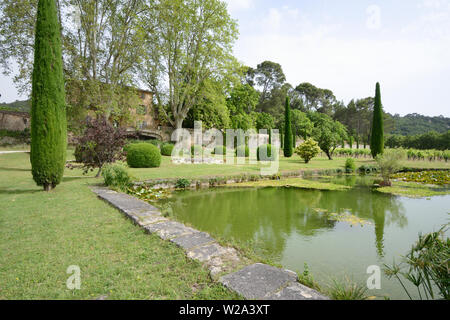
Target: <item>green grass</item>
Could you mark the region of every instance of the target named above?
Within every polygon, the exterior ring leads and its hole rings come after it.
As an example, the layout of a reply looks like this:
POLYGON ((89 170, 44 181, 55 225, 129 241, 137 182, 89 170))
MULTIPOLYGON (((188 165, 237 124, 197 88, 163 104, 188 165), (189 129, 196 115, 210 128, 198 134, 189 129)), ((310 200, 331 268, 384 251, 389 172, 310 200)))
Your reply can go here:
POLYGON ((206 269, 196 262, 188 259, 180 248, 153 235, 148 235, 120 213, 99 199, 90 191, 89 187, 102 181, 89 176, 85 178, 79 170, 67 170, 63 182, 51 193, 42 192, 34 183, 31 176, 28 154, 0 155, 0 299, 94 299, 104 295, 109 299, 238 299, 239 297, 211 280, 206 269), (70 265, 78 265, 81 269, 81 290, 70 291, 66 287, 66 282, 69 276, 66 271, 70 265))
MULTIPOLYGON (((135 181, 142 181, 158 179, 167 179, 180 178, 193 179, 210 177, 229 176, 245 174, 252 175, 259 175, 262 167, 267 166, 263 164, 251 164, 247 163, 243 165, 229 164, 198 164, 194 165, 184 164, 179 165, 171 163, 171 157, 162 156, 161 168, 145 169, 129 169, 135 181)), ((296 155, 291 158, 286 158, 280 155, 279 172, 283 172, 325 170, 344 169, 346 157, 337 157, 331 161, 324 157, 316 157, 307 164, 304 163, 299 156, 296 155)), ((404 161, 403 166, 411 168, 433 168, 450 169, 450 163, 439 161, 432 162, 428 161, 404 161)), ((362 165, 376 165, 374 161, 368 158, 355 159, 356 168, 362 165)))
POLYGON ((443 189, 435 186, 427 185, 422 184, 413 182, 408 182, 394 181, 391 187, 385 187, 377 188, 377 191, 385 193, 413 198, 419 198, 436 196, 450 194, 450 189, 443 189))
POLYGON ((302 189, 323 190, 330 190, 334 191, 339 190, 347 190, 351 187, 331 183, 327 183, 316 181, 306 180, 298 178, 287 178, 289 179, 275 180, 264 180, 252 182, 229 184, 223 187, 240 187, 247 188, 278 187, 289 187, 302 189))

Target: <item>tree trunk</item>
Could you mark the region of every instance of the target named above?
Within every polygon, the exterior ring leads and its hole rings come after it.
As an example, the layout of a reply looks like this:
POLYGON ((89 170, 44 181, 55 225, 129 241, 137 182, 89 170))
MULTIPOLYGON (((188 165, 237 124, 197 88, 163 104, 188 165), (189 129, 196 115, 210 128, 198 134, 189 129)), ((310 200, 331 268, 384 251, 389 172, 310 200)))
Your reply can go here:
POLYGON ((101 166, 98 171, 96 175, 96 178, 99 178, 101 174, 102 170, 102 166, 101 166))
POLYGON ((53 189, 53 185, 51 184, 44 184, 44 191, 49 192, 53 189))
POLYGON ((329 159, 329 160, 333 160, 329 151, 327 151, 326 154, 329 159))

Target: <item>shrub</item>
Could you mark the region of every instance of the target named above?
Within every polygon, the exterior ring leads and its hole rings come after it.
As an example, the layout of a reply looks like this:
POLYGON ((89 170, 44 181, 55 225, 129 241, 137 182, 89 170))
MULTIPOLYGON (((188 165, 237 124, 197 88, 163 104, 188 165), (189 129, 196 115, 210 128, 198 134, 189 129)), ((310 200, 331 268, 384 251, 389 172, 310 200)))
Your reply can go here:
POLYGON ((345 169, 346 173, 353 173, 356 169, 355 160, 352 158, 347 158, 345 165, 345 169))
POLYGON ((161 154, 164 156, 171 156, 175 145, 170 143, 166 143, 161 146, 161 154))
POLYGON ((127 161, 128 165, 132 168, 152 168, 159 167, 161 163, 161 154, 159 149, 155 146, 151 144, 145 143, 139 143, 137 144, 132 144, 128 149, 127 157, 127 161))
POLYGON ((269 144, 265 144, 267 145, 262 145, 258 147, 257 152, 257 160, 260 161, 272 161, 276 160, 277 155, 276 154, 272 154, 272 146, 269 144))
POLYGON ((367 174, 376 173, 378 170, 378 168, 374 166, 368 165, 363 165, 358 168, 358 172, 361 174, 367 174))
POLYGON ((175 187, 178 189, 185 189, 189 187, 191 183, 189 180, 185 179, 178 179, 176 182, 175 187))
POLYGON ((77 145, 74 151, 75 162, 76 161, 78 163, 82 163, 83 159, 82 147, 81 145, 77 145))
POLYGON ((203 152, 203 147, 200 145, 192 145, 191 148, 191 155, 194 156, 201 156, 203 152))
POLYGON ((305 163, 309 163, 309 161, 320 153, 320 149, 317 142, 314 140, 310 138, 311 139, 308 139, 302 144, 295 149, 296 154, 297 154, 303 159, 304 159, 305 163))
POLYGON ((106 119, 97 119, 88 123, 87 127, 82 137, 78 137, 78 143, 76 152, 77 162, 83 163, 85 173, 96 168, 100 168, 96 176, 99 177, 102 169, 105 164, 110 164, 123 159, 123 150, 126 143, 126 132, 122 129, 113 127, 106 119))
POLYGON ((383 186, 390 186, 391 184, 390 180, 390 176, 396 172, 401 169, 401 162, 405 157, 405 151, 400 149, 387 149, 384 153, 377 156, 376 159, 378 166, 380 167, 381 175, 383 179, 383 186))
POLYGON ((249 157, 249 147, 247 146, 241 145, 236 148, 236 156, 239 157, 249 157))
POLYGON ((159 140, 155 139, 156 140, 150 140, 149 142, 153 145, 159 148, 162 146, 163 142, 159 140))
POLYGON ((213 151, 212 153, 216 155, 226 155, 227 151, 227 150, 226 146, 216 146, 213 151))
POLYGON ((108 165, 103 169, 102 174, 104 181, 105 185, 111 187, 119 189, 125 191, 131 184, 131 178, 127 171, 125 167, 118 165, 108 165))

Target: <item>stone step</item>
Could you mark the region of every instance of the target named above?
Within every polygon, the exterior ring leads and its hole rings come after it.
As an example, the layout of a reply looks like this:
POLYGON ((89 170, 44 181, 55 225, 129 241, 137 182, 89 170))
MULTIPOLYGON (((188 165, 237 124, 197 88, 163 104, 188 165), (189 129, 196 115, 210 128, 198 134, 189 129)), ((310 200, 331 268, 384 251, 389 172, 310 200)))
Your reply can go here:
POLYGON ((296 273, 260 263, 250 265, 247 259, 240 256, 235 249, 221 246, 208 234, 186 226, 181 223, 172 221, 162 216, 160 210, 153 206, 132 196, 105 188, 91 188, 99 197, 121 211, 141 227, 150 233, 156 234, 161 238, 172 242, 184 249, 188 257, 202 263, 208 268, 213 279, 216 279, 225 274, 218 280, 225 286, 241 295, 246 299, 287 300, 322 300, 327 298, 314 290, 302 285, 298 281, 296 273), (232 273, 235 269, 240 271, 232 273))

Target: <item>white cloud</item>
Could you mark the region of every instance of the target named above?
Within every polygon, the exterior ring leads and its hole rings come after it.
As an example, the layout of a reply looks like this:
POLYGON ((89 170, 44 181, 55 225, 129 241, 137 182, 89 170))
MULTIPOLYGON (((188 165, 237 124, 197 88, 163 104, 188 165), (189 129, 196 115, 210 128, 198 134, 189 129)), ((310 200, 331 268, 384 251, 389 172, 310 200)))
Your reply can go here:
POLYGON ((253 6, 254 2, 254 0, 226 0, 224 1, 228 4, 228 8, 230 12, 235 12, 241 10, 249 9, 253 6))
POLYGON ((373 95, 376 81, 382 83, 384 104, 388 112, 404 114, 414 112, 439 115, 444 113, 449 116, 449 108, 442 107, 445 101, 435 93, 445 90, 445 83, 449 84, 450 62, 447 57, 450 56, 450 42, 443 42, 430 38, 396 37, 387 36, 382 39, 376 37, 350 36, 346 33, 342 35, 340 25, 324 24, 315 24, 305 15, 296 12, 297 19, 286 19, 291 9, 284 7, 278 9, 270 9, 266 14, 266 18, 260 21, 259 32, 242 35, 235 50, 236 56, 246 64, 253 67, 265 60, 271 60, 281 64, 289 82, 295 86, 302 82, 310 82, 318 86, 333 90, 337 97, 347 102, 353 98, 360 98, 373 95))

